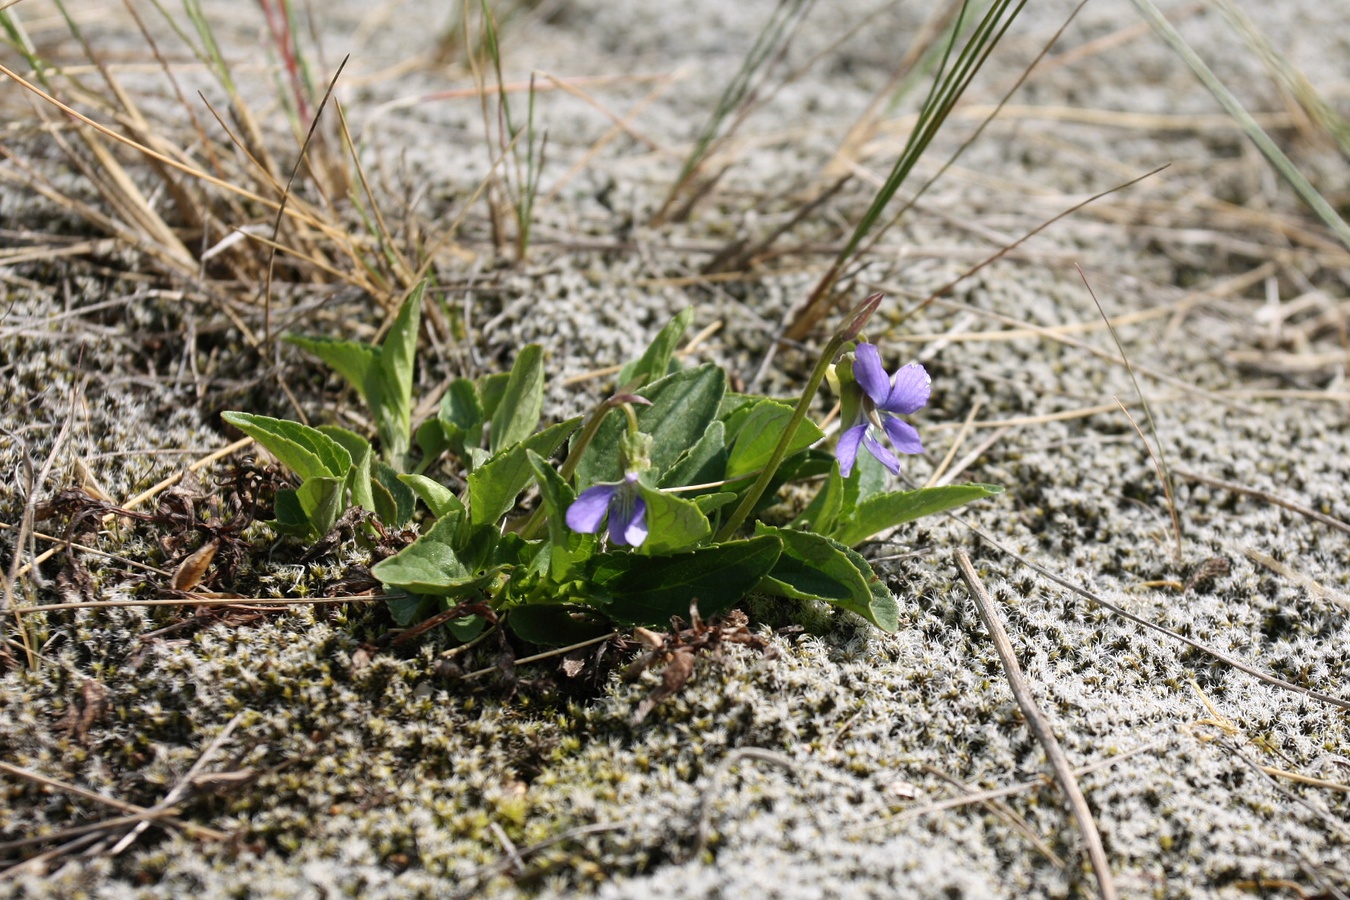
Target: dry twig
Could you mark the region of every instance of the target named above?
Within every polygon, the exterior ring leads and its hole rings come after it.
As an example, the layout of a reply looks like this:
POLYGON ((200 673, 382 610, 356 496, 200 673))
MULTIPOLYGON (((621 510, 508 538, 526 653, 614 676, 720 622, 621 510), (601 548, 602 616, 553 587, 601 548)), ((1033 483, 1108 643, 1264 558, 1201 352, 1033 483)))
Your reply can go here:
POLYGON ((1085 798, 1077 783, 1067 757, 1059 744, 1048 719, 1039 708, 1022 673, 1011 643, 987 593, 968 557, 963 550, 957 549, 956 558, 963 577, 970 589, 978 611, 993 640, 1005 670, 1012 691, 1027 720, 1027 724, 1042 746, 1081 830, 1102 897, 1111 900, 1117 896, 1105 851, 1085 798))

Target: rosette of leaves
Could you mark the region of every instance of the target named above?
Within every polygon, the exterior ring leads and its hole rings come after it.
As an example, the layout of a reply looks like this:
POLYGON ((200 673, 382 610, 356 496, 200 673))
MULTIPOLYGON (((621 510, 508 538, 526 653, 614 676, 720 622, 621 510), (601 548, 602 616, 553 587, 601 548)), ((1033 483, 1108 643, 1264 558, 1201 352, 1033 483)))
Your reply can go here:
MULTIPOLYGON (((565 512, 583 489, 626 482, 619 447, 630 424, 603 404, 579 432, 577 419, 527 435, 513 417, 510 431, 498 427, 503 401, 518 411, 542 396, 542 368, 537 382, 529 347, 504 379, 452 386, 428 440, 418 442, 435 447, 438 439, 470 464, 466 491, 460 496, 423 484, 417 490, 436 518, 417 541, 372 570, 387 587, 408 594, 392 604, 395 615, 404 625, 441 610, 487 603, 528 641, 563 644, 615 624, 666 626, 672 616, 687 616, 692 601, 704 617, 724 612, 753 591, 822 602, 856 613, 886 631, 898 627, 898 602, 854 547, 883 530, 1002 491, 994 485, 972 484, 904 491, 886 490, 885 470, 862 459, 845 479, 833 455, 817 447, 824 434, 791 403, 763 396, 730 392, 725 371, 711 363, 682 369, 673 353, 692 319, 686 310, 662 330, 643 356, 622 371, 620 397, 631 397, 636 429, 651 438, 648 465, 629 486, 643 502, 648 534, 638 547, 606 546, 600 536, 569 531, 565 512), (776 458, 766 489, 752 505, 755 515, 773 503, 780 488, 790 481, 819 481, 816 494, 798 517, 784 527, 726 521, 776 458), (539 492, 538 508, 528 517, 516 516, 515 500, 530 480, 539 492), (574 431, 565 463, 556 468, 547 457, 574 431), (484 430, 502 439, 481 444, 484 430), (736 533, 719 539, 726 526, 736 533)), ((468 617, 453 626, 462 638, 481 627, 481 619, 468 617)))

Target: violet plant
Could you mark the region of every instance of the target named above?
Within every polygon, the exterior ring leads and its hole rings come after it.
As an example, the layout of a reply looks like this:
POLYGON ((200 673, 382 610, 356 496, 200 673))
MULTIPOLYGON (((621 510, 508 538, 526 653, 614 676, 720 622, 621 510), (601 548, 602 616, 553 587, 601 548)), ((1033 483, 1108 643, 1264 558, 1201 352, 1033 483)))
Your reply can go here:
POLYGON ((900 418, 925 406, 930 384, 924 367, 911 363, 888 376, 879 347, 858 337, 882 296, 872 295, 827 343, 796 402, 730 391, 726 372, 715 364, 681 367, 674 352, 693 318, 685 309, 663 328, 643 355, 620 372, 621 388, 587 415, 540 428, 545 378, 542 349, 532 344, 521 351, 510 372, 452 382, 435 416, 413 429, 405 411, 413 408, 410 337, 415 338, 422 294, 420 287, 405 304, 383 345, 291 339, 335 366, 371 406, 384 458, 376 459, 370 441, 345 429, 319 428, 239 413, 225 415, 302 478, 293 496, 277 499, 278 528, 312 538, 326 532, 345 508, 362 506, 390 526, 410 523, 417 500, 427 508, 417 539, 371 569, 391 594, 390 611, 401 626, 441 616, 459 639, 469 639, 494 618, 533 643, 563 645, 620 625, 662 626, 694 605, 706 617, 725 612, 752 592, 824 603, 855 613, 885 631, 898 627, 898 601, 855 548, 879 533, 914 519, 1002 492, 992 484, 964 484, 899 491, 887 485, 901 463, 883 439, 904 455, 923 451, 917 429, 900 418), (809 413, 826 378, 839 396, 845 427, 833 453, 809 413), (793 482, 814 485, 814 495, 795 515, 780 504, 784 488, 793 482), (776 525, 762 517, 773 506, 776 525))

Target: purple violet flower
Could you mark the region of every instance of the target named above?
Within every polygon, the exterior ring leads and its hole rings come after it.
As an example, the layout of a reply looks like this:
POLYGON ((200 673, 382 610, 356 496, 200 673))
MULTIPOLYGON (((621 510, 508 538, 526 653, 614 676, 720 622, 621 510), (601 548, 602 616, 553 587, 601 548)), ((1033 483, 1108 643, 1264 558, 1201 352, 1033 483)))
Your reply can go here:
POLYGON ((893 378, 886 373, 875 345, 861 342, 857 348, 852 373, 863 391, 857 420, 839 438, 836 453, 842 475, 847 477, 855 464, 860 444, 894 474, 899 474, 899 459, 877 439, 883 431, 898 451, 909 454, 921 453, 923 449, 918 431, 896 416, 911 414, 927 404, 931 389, 931 379, 922 365, 911 363, 899 369, 893 378))
POLYGON ((610 543, 617 545, 639 546, 649 534, 645 520, 646 504, 637 491, 638 475, 631 471, 619 482, 597 484, 583 491, 567 510, 565 517, 566 525, 574 531, 585 533, 598 533, 607 516, 610 543))

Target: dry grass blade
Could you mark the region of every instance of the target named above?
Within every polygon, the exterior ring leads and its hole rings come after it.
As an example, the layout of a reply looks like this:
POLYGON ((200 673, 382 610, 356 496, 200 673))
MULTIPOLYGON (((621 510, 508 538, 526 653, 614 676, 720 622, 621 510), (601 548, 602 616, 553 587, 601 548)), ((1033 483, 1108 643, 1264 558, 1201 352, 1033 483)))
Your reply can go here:
MULTIPOLYGON (((952 798, 945 799, 907 810, 891 818, 890 822, 904 822, 935 813, 1011 796, 1045 786, 1049 779, 1042 776, 1037 778, 1002 787, 979 791, 952 798)), ((1135 756, 1163 748, 1168 741, 1160 740, 1131 749, 1073 770, 1074 777, 1086 775, 1104 768, 1108 768, 1135 756)), ((859 836, 867 831, 873 830, 876 826, 852 832, 859 836)))
POLYGON ((962 575, 970 589, 978 611, 995 644, 1013 693, 1027 720, 1028 725, 1042 746, 1081 830, 1102 898, 1112 900, 1117 896, 1107 857, 1089 807, 1073 773, 1067 757, 1058 742, 1048 720, 1038 707, 1021 670, 1011 643, 993 605, 967 555, 958 548, 956 558, 962 575))
POLYGON ((1240 550, 1250 559, 1304 588, 1312 596, 1330 601, 1350 612, 1350 599, 1340 592, 1330 589, 1313 579, 1297 571, 1279 560, 1252 547, 1244 547, 1240 550))
POLYGON ((1350 534, 1350 523, 1325 514, 1311 508, 1266 491, 1227 481, 1187 470, 1178 469, 1173 472, 1179 477, 1215 488, 1252 497, 1297 513, 1346 534, 1350 534))
POLYGON ((1135 5, 1156 31, 1183 60, 1196 76, 1241 127, 1248 137, 1268 159, 1271 164, 1346 247, 1350 249, 1350 227, 1335 208, 1311 183, 1261 127, 1236 98, 1150 0, 1134 0, 1135 5))
MULTIPOLYGON (((1067 864, 1034 830, 1024 817, 1019 814, 999 798, 978 801, 1012 828, 1017 831, 1057 868, 1063 869, 1067 864)), ((924 765, 924 771, 938 778, 962 792, 965 797, 980 793, 964 782, 930 765, 924 765)))
POLYGON ((1263 671, 1217 649, 1150 621, 1054 573, 995 539, 992 535, 958 515, 947 513, 949 517, 965 526, 991 546, 1056 584, 1088 600, 1113 614, 1182 643, 1267 684, 1349 711, 1350 700, 1338 697, 1293 683, 1263 671))
POLYGON ((272 242, 269 249, 264 286, 264 317, 263 336, 264 352, 269 358, 272 354, 272 334, 271 329, 272 291, 277 249, 277 241, 296 178, 305 161, 307 152, 317 133, 323 114, 332 95, 333 90, 349 58, 345 56, 329 83, 307 132, 283 190, 272 228, 272 242))
POLYGON ((221 831, 182 820, 173 815, 161 814, 167 811, 154 812, 150 809, 102 795, 90 790, 56 780, 24 768, 0 761, 0 772, 56 790, 71 794, 135 816, 151 816, 180 829, 194 838, 224 841, 229 839, 230 835, 221 831))
POLYGON ((37 493, 45 483, 70 431, 73 416, 66 416, 41 469, 35 475, 32 471, 32 464, 25 453, 21 459, 27 476, 27 497, 24 504, 20 527, 15 539, 10 569, 4 579, 3 603, 0 607, 0 629, 9 614, 14 613, 30 668, 36 668, 36 649, 26 624, 17 614, 19 609, 16 599, 15 587, 22 576, 28 569, 21 565, 25 547, 30 542, 36 518, 37 493))

